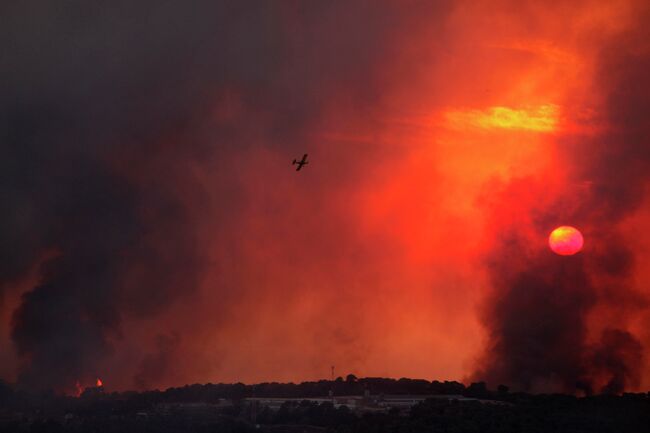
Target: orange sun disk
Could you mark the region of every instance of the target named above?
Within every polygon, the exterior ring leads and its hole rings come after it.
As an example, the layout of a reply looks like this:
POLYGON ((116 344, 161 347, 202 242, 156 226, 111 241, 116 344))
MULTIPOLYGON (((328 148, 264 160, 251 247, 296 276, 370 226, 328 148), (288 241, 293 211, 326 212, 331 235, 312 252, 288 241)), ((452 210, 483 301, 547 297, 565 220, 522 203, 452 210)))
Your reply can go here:
POLYGON ((584 244, 584 238, 578 229, 570 226, 560 226, 552 231, 548 238, 549 246, 555 254, 566 256, 575 254, 581 250, 584 244))

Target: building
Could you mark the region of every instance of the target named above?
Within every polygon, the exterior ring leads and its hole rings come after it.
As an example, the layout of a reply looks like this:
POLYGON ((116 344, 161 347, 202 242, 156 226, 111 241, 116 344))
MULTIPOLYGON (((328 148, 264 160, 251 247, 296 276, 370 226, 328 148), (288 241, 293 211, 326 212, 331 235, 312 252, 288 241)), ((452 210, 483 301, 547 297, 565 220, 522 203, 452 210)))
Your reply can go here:
POLYGON ((295 398, 273 397, 260 397, 246 398, 245 401, 252 406, 259 408, 267 407, 272 410, 278 410, 283 404, 287 403, 298 405, 303 401, 306 401, 319 404, 326 403, 332 403, 336 409, 346 405, 351 411, 360 412, 387 411, 391 409, 396 409, 405 411, 427 399, 440 399, 465 401, 478 400, 474 398, 470 398, 459 395, 371 395, 368 393, 362 396, 331 396, 295 398))

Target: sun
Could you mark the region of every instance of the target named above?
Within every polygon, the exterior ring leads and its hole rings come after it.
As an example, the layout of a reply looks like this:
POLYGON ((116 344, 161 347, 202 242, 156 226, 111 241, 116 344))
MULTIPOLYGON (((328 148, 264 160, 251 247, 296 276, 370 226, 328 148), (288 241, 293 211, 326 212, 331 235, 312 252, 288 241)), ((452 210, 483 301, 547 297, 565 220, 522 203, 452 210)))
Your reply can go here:
POLYGON ((579 230, 570 226, 561 226, 550 232, 548 243, 552 251, 559 255, 565 256, 577 254, 583 247, 584 243, 584 238, 579 230))

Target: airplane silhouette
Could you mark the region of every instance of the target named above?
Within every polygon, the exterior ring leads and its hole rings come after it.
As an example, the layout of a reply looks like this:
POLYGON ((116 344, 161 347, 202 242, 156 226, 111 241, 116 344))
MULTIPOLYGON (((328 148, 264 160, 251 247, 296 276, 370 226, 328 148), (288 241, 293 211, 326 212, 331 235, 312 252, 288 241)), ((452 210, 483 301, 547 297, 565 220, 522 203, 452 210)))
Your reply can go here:
POLYGON ((303 159, 299 161, 295 159, 293 160, 292 165, 298 164, 298 166, 295 171, 299 171, 304 165, 308 164, 307 159, 308 154, 303 154, 305 155, 301 158, 303 159))

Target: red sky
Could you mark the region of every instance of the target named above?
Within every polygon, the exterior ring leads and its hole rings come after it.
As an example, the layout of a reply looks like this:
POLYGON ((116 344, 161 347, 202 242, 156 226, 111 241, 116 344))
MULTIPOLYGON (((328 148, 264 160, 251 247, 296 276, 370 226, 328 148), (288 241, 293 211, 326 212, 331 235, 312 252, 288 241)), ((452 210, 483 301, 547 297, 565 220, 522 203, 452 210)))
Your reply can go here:
MULTIPOLYGON (((648 59, 648 42, 637 37, 643 1, 585 1, 550 5, 537 2, 461 2, 417 9, 392 5, 388 14, 361 2, 353 7, 337 6, 313 15, 298 2, 285 4, 276 16, 283 30, 281 59, 269 59, 273 69, 250 72, 254 79, 237 76, 216 83, 197 71, 200 99, 180 127, 151 127, 152 134, 133 135, 99 153, 113 170, 138 192, 165 191, 183 211, 183 221, 159 221, 153 199, 138 203, 143 241, 165 267, 128 254, 113 296, 119 298, 120 327, 102 333, 110 350, 81 369, 90 386, 100 376, 108 389, 157 388, 196 382, 302 381, 328 377, 332 364, 340 375, 411 377, 444 380, 470 380, 483 365, 491 336, 488 315, 495 296, 504 296, 488 264, 493 256, 514 270, 525 269, 547 247, 546 238, 554 226, 568 224, 583 229, 585 268, 590 269, 614 236, 635 258, 629 271, 604 276, 600 270, 590 270, 597 299, 584 315, 587 342, 610 323, 630 331, 645 348, 649 343, 647 302, 650 258, 650 237, 646 234, 650 205, 646 198, 623 209, 613 221, 572 210, 592 201, 589 168, 599 148, 571 144, 595 141, 620 125, 611 120, 608 97, 617 91, 603 58, 620 49, 648 59), (198 259, 186 257, 173 240, 187 232, 200 253, 198 259), (299 172, 292 171, 291 160, 309 152, 309 165, 299 172), (157 277, 171 283, 170 291, 156 291, 157 277), (285 118, 274 107, 285 103, 292 108, 285 118), (152 299, 155 306, 139 308, 141 296, 152 299), (515 247, 501 241, 512 235, 519 241, 515 247), (585 217, 577 221, 561 219, 570 215, 585 217), (539 213, 549 220, 548 226, 539 223, 539 213), (139 151, 142 141, 151 152, 139 151)), ((7 282, 0 314, 0 347, 12 347, 12 313, 40 277, 37 265, 58 248, 55 241, 32 258, 19 277, 7 282)), ((0 377, 14 381, 26 360, 8 349, 0 352, 0 377)), ((627 388, 650 388, 650 366, 643 361, 640 380, 627 382, 627 388)), ((634 188, 647 184, 647 176, 637 176, 634 188)), ((153 86, 156 98, 166 90, 153 86)))

